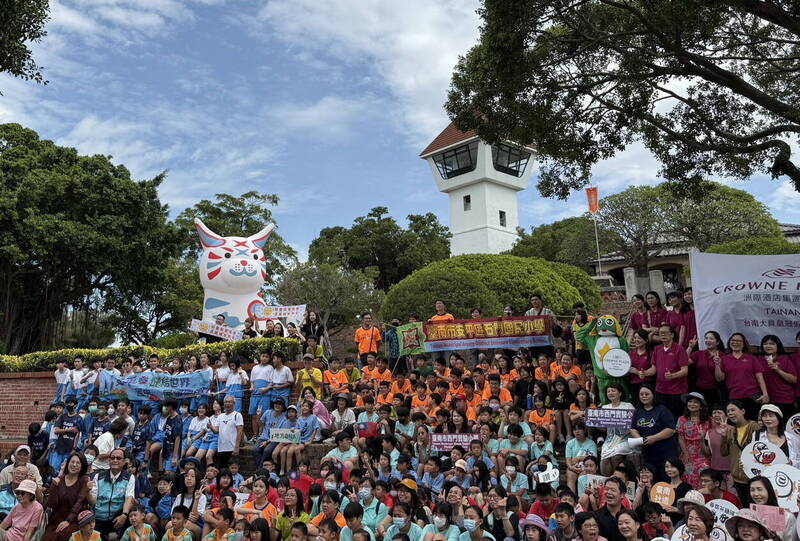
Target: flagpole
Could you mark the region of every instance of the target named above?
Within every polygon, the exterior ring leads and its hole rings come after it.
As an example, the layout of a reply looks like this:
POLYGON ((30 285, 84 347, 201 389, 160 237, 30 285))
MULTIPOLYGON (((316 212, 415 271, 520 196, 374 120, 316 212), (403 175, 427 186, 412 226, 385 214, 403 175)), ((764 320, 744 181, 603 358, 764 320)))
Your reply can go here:
POLYGON ((598 276, 602 275, 601 257, 599 245, 599 241, 596 212, 593 216, 594 222, 594 226, 596 241, 598 268, 598 276))

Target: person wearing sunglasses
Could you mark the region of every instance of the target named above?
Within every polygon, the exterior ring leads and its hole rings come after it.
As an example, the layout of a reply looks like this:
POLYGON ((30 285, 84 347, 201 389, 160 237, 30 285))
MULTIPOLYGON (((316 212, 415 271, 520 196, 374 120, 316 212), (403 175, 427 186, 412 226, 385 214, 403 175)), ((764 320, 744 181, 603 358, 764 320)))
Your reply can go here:
POLYGON ((40 525, 44 510, 41 504, 36 501, 37 484, 28 478, 19 483, 14 492, 19 503, 13 507, 11 511, 0 524, 0 539, 11 541, 27 541, 31 539, 40 525))
POLYGON ((89 503, 93 505, 96 522, 96 530, 100 532, 103 538, 107 540, 109 533, 116 532, 119 539, 126 527, 129 513, 135 497, 135 477, 130 474, 125 466, 125 454, 123 449, 115 448, 109 455, 109 469, 98 473, 95 481, 90 486, 89 503))

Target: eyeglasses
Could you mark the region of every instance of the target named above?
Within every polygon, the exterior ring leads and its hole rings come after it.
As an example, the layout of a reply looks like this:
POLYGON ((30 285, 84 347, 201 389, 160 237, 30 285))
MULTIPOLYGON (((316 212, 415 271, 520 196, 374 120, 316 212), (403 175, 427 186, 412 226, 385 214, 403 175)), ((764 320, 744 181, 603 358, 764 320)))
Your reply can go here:
POLYGON ((16 491, 14 494, 19 497, 24 495, 26 494, 30 494, 30 493, 22 491, 16 491))
POLYGON ((109 460, 123 460, 124 458, 125 457, 115 456, 111 456, 110 455, 109 460))

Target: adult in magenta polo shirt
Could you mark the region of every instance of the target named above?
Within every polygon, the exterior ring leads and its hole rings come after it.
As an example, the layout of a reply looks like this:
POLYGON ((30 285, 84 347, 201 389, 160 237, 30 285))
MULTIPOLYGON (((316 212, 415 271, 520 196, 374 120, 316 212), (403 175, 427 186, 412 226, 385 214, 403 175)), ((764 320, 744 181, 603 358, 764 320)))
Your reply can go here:
POLYGON ((769 391, 771 403, 776 405, 781 409, 784 419, 788 419, 795 411, 795 388, 798 379, 794 362, 789 358, 779 337, 772 335, 767 335, 762 338, 761 345, 762 354, 760 358, 762 371, 766 387, 769 391))
POLYGON ((629 372, 631 388, 630 396, 637 397, 642 384, 647 383, 653 383, 654 379, 655 369, 652 365, 651 360, 651 352, 649 349, 649 336, 647 331, 643 329, 639 329, 632 335, 631 342, 631 348, 629 352, 631 360, 631 368, 629 372))
MULTIPOLYGON (((690 363, 695 366, 695 377, 690 383, 690 388, 703 395, 709 407, 724 400, 720 392, 720 385, 715 376, 715 363, 721 361, 723 344, 720 335, 715 331, 707 331, 704 336, 705 349, 690 353, 690 363)), ((696 338, 687 345, 687 353, 694 349, 696 338)))
POLYGON ((659 329, 662 323, 667 323, 667 310, 663 307, 659 294, 653 290, 645 294, 647 309, 643 319, 644 323, 642 327, 650 333, 651 340, 657 341, 659 329))
POLYGON ((691 340, 697 338, 696 320, 693 302, 693 292, 691 287, 684 289, 683 299, 687 306, 688 310, 684 315, 685 316, 686 332, 686 344, 688 345, 691 340))
POLYGON ((727 346, 728 351, 715 366, 715 376, 718 382, 725 381, 728 391, 729 398, 739 400, 744 404, 748 420, 757 418, 759 408, 761 404, 769 403, 770 399, 763 375, 762 363, 756 357, 749 353, 749 345, 744 335, 740 333, 733 333, 729 339, 727 346))
POLYGON ((660 345, 655 346, 651 354, 651 362, 656 368, 656 395, 658 400, 665 405, 676 418, 682 414, 684 409, 682 395, 688 393, 688 371, 689 359, 686 350, 676 342, 676 334, 674 329, 667 324, 662 324, 659 328, 660 345))
POLYGON ((686 312, 688 312, 688 306, 684 303, 682 294, 676 291, 670 292, 667 296, 667 301, 671 308, 667 313, 667 323, 675 330, 676 336, 676 340, 684 349, 688 343, 686 339, 686 312))

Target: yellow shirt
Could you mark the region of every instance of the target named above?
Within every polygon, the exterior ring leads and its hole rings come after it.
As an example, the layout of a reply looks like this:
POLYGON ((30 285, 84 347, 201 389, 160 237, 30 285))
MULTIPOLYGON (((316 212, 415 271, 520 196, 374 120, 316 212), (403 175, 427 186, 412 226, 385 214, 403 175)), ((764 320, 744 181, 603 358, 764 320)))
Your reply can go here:
POLYGON ((300 391, 308 386, 313 389, 316 395, 317 399, 321 399, 323 396, 322 391, 323 387, 322 378, 323 378, 322 371, 318 368, 313 367, 307 371, 305 368, 298 370, 296 378, 296 382, 300 384, 300 391), (312 377, 315 379, 320 383, 313 382, 312 377))

